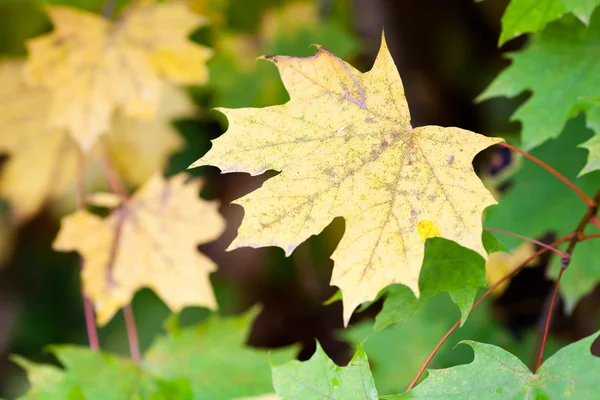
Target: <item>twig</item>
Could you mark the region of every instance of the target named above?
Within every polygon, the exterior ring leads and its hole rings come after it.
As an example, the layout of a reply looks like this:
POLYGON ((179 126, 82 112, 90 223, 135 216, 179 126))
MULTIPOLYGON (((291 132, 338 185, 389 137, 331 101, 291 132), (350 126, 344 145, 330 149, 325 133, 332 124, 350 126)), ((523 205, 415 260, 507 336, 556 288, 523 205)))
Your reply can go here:
MULTIPOLYGON (((584 229, 596 215, 598 211, 598 204, 600 201, 600 187, 596 193, 592 201, 592 205, 588 206, 588 210, 585 215, 584 215, 571 235, 569 245, 566 252, 568 257, 562 257, 562 263, 559 275, 556 281, 552 298, 546 320, 546 324, 540 350, 536 371, 539 369, 542 363, 546 342, 551 321, 552 314, 559 283, 564 272, 568 267, 573 253, 577 244, 582 241, 584 229)), ((594 235, 586 235, 589 237, 594 235)))
POLYGON ((538 245, 538 246, 546 248, 551 251, 562 257, 560 258, 568 257, 568 255, 560 250, 553 247, 537 240, 529 237, 508 231, 492 228, 483 228, 490 232, 494 232, 515 237, 525 240, 538 245))
POLYGON ((139 342, 137 332, 134 315, 130 303, 123 308, 124 315, 127 331, 130 349, 131 357, 135 363, 139 363, 141 359, 140 352, 139 342))
POLYGON ((121 198, 123 203, 129 202, 129 195, 127 191, 118 176, 118 175, 113 167, 110 159, 108 155, 104 152, 102 156, 102 163, 106 176, 107 180, 112 191, 119 195, 121 198))
POLYGON ((542 161, 526 152, 518 148, 503 142, 499 142, 498 145, 502 146, 520 154, 541 166, 572 189, 580 197, 584 200, 589 207, 592 207, 596 205, 596 201, 592 199, 582 192, 578 187, 565 177, 557 171, 542 161))
POLYGON ((590 223, 591 223, 596 226, 596 227, 600 229, 600 222, 597 217, 598 216, 594 216, 590 219, 590 223))
MULTIPOLYGON (((488 290, 475 302, 471 308, 471 311, 475 310, 484 299, 488 296, 499 286, 515 274, 527 264, 550 249, 543 248, 534 254, 526 259, 516 267, 510 271, 494 284, 488 288, 488 290)), ((461 320, 459 319, 442 338, 431 352, 415 377, 406 390, 407 391, 411 390, 416 384, 427 367, 441 346, 446 340, 460 325, 461 320)), ((571 239, 571 235, 567 235, 551 244, 550 246, 554 247, 571 239)))
MULTIPOLYGON (((93 305, 91 301, 82 290, 81 292, 84 304, 84 312, 88 339, 90 347, 92 351, 97 351, 100 349, 98 335, 95 323, 95 319, 93 305)), ((84 174, 85 162, 83 153, 79 149, 78 154, 78 163, 76 183, 76 193, 75 193, 77 209, 81 211, 86 209, 85 198, 85 179, 84 174)), ((81 270, 83 270, 85 261, 83 257, 79 256, 81 270)))

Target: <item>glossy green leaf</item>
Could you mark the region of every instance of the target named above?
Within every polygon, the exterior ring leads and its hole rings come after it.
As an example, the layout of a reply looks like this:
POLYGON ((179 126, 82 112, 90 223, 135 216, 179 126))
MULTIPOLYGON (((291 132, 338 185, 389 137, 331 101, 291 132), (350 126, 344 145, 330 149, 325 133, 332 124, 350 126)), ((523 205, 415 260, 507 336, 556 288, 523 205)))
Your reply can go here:
POLYGON ((377 400, 378 396, 374 381, 370 371, 368 359, 360 344, 356 353, 350 362, 346 367, 337 366, 326 354, 318 343, 316 350, 310 360, 303 362, 294 360, 282 365, 272 367, 273 383, 277 394, 286 400, 344 400, 348 399, 363 400, 377 400))

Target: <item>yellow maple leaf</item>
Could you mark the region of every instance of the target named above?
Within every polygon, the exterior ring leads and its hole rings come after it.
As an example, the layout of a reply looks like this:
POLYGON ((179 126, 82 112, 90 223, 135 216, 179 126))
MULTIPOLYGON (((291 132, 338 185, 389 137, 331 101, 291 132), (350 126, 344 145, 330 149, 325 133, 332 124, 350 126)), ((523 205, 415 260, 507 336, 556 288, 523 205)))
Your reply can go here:
MULTIPOLYGON (((73 184, 77 169, 78 149, 63 129, 46 127, 51 100, 49 90, 28 87, 20 79, 23 63, 20 59, 0 61, 0 154, 6 154, 10 157, 3 167, 0 177, 0 196, 11 204, 12 213, 17 223, 25 221, 37 212, 47 200, 60 199, 73 184), (35 168, 32 168, 31 160, 35 160, 35 168)), ((170 155, 184 146, 184 142, 171 123, 172 118, 192 114, 193 105, 186 95, 172 85, 163 83, 163 94, 156 116, 151 120, 139 120, 125 116, 123 112, 118 112, 106 137, 87 157, 87 182, 92 187, 105 180, 98 159, 104 147, 108 151, 121 177, 128 183, 136 186, 141 184, 164 167, 170 155)))
POLYGON ((85 211, 79 211, 63 218, 60 230, 53 244, 53 249, 61 251, 77 251, 85 259, 82 272, 83 292, 93 301, 97 314, 98 325, 105 325, 120 308, 129 303, 137 290, 143 287, 148 287, 154 290, 173 311, 180 311, 184 306, 196 305, 216 309, 216 303, 208 275, 216 269, 216 265, 208 258, 197 251, 197 245, 216 239, 224 230, 225 222, 218 212, 216 202, 200 200, 198 194, 203 182, 199 179, 186 183, 188 175, 180 174, 168 180, 157 175, 152 178, 123 206, 114 210, 108 218, 103 219, 85 211))
MULTIPOLYGON (((527 258, 531 256, 535 253, 535 246, 529 242, 525 242, 513 250, 511 254, 503 252, 497 252, 489 255, 486 265, 486 272, 488 285, 491 286, 497 282, 509 272, 515 268, 527 258)), ((506 289, 511 281, 507 280, 501 284, 494 290, 493 294, 497 296, 501 295, 506 289)), ((533 265, 540 261, 536 258, 525 265, 528 266, 533 265)))
POLYGON ((216 165, 224 172, 248 172, 255 175, 271 170, 282 171, 256 191, 235 201, 245 208, 245 218, 230 249, 241 247, 280 246, 288 255, 309 236, 320 233, 335 217, 345 217, 346 231, 332 257, 335 263, 331 283, 342 289, 345 324, 358 304, 373 299, 383 287, 396 283, 404 284, 418 294, 418 279, 424 255, 424 243, 427 237, 440 236, 452 240, 487 257, 481 238, 482 230, 481 214, 486 207, 496 202, 473 171, 472 158, 481 150, 500 141, 461 129, 426 126, 413 129, 401 80, 384 40, 372 71, 363 74, 322 47, 315 56, 304 58, 279 56, 265 57, 277 66, 291 99, 287 104, 259 109, 220 109, 229 119, 229 130, 214 142, 212 150, 191 166, 216 165))
POLYGON ((181 2, 158 4, 154 1, 143 0, 136 2, 123 11, 117 21, 111 22, 99 15, 63 6, 48 7, 48 14, 55 27, 52 32, 27 42, 29 56, 25 73, 28 83, 50 89, 53 95, 53 104, 49 117, 49 125, 66 128, 84 152, 90 151, 99 136, 109 129, 114 112, 120 109, 128 116, 143 119, 151 119, 156 112, 161 96, 161 77, 178 84, 205 83, 208 74, 205 63, 212 53, 209 49, 191 42, 187 37, 194 28, 207 23, 207 19, 190 12, 185 4, 181 2))

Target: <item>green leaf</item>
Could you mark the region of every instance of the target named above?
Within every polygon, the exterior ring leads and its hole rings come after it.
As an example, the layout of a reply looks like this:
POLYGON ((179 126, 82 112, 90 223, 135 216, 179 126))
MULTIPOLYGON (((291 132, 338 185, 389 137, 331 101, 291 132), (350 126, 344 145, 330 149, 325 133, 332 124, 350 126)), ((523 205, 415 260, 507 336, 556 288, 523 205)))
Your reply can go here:
MULTIPOLYGON (((32 400, 60 399, 77 400, 87 399, 126 400, 135 399, 166 400, 174 399, 183 400, 193 399, 228 400, 236 397, 262 395, 273 392, 269 359, 290 360, 295 348, 271 352, 250 348, 244 345, 250 324, 255 313, 250 312, 238 317, 223 318, 213 314, 196 327, 172 329, 170 334, 158 339, 148 351, 139 365, 117 356, 72 346, 58 346, 51 348, 65 369, 36 364, 15 356, 14 361, 26 370, 31 388, 23 399, 32 400)), ((176 324, 170 319, 170 328, 176 324)))
POLYGON ((420 384, 412 390, 404 394, 380 397, 387 400, 456 398, 463 400, 497 398, 515 399, 519 398, 534 399, 596 399, 600 386, 600 382, 597 378, 600 373, 600 359, 591 354, 590 347, 598 333, 563 348, 545 362, 536 374, 532 373, 518 358, 496 346, 470 341, 463 342, 473 348, 475 355, 473 363, 440 370, 429 370, 429 376, 420 384))
POLYGON ((587 149, 589 152, 587 162, 583 169, 580 171, 579 176, 586 174, 593 171, 600 170, 600 133, 596 133, 595 135, 585 142, 579 145, 579 147, 587 149))
MULTIPOLYGON (((197 326, 182 330, 157 340, 146 353, 142 364, 145 370, 154 377, 170 380, 183 378, 189 381, 195 399, 230 399, 235 397, 260 395, 273 392, 267 352, 244 346, 253 313, 248 313, 239 317, 223 318, 213 315, 197 326)), ((287 360, 291 359, 296 350, 292 348, 273 352, 268 356, 272 359, 287 360)))
POLYGON ((156 392, 157 388, 153 380, 142 371, 139 366, 132 362, 115 356, 99 352, 94 352, 87 348, 71 346, 57 346, 52 348, 52 351, 64 366, 64 370, 52 366, 35 364, 20 358, 14 358, 14 361, 26 370, 32 389, 22 398, 30 400, 59 399, 87 399, 128 400, 135 396, 143 398, 149 398, 151 394, 156 392))
MULTIPOLYGON (((550 231, 562 236, 574 230, 579 220, 587 212, 587 205, 570 189, 539 166, 527 160, 522 160, 522 165, 511 177, 512 185, 501 198, 498 205, 489 208, 485 223, 486 227, 502 229, 530 237, 540 237, 550 231)), ((590 138, 592 132, 585 128, 583 118, 579 118, 569 122, 559 138, 548 142, 531 152, 531 154, 544 161, 578 186, 582 191, 591 196, 600 185, 600 171, 589 173, 577 179, 577 175, 585 163, 586 151, 576 146, 590 138)), ((578 244, 573 254, 569 268, 565 272, 560 285, 560 290, 569 308, 573 307, 581 297, 589 292, 596 284, 600 278, 600 265, 597 261, 598 243, 590 240, 578 244)), ((560 268, 561 261, 558 257, 552 256, 550 276, 556 277, 560 268)), ((507 246, 514 248, 520 243, 520 239, 508 236, 504 239, 507 246)), ((585 233, 593 233, 599 231, 590 227, 585 233)))
POLYGON ((359 400, 377 400, 378 396, 374 381, 371 374, 367 357, 360 344, 355 355, 346 367, 338 367, 326 354, 317 342, 317 348, 311 359, 305 362, 294 360, 282 365, 272 367, 273 383, 277 394, 286 400, 296 399, 301 400, 319 400, 323 399, 336 400, 354 399, 359 400))
POLYGON ((533 95, 517 111, 512 118, 523 123, 521 138, 523 149, 529 150, 560 134, 573 109, 577 107, 582 98, 597 97, 600 93, 600 59, 596 50, 600 45, 600 13, 595 13, 589 28, 572 16, 566 16, 549 26, 539 35, 533 37, 531 45, 523 51, 511 54, 512 64, 498 76, 479 98, 480 100, 498 96, 513 97, 526 90, 533 90, 533 95))
POLYGON ((584 23, 588 24, 593 11, 600 2, 600 0, 512 0, 508 5, 502 17, 502 31, 499 40, 499 46, 503 44, 507 41, 526 33, 536 33, 541 31, 545 28, 547 24, 561 17, 566 13, 571 12, 584 23))
MULTIPOLYGON (((375 330, 380 330, 395 323, 408 320, 419 308, 423 303, 440 292, 446 291, 458 306, 461 312, 462 324, 466 321, 478 290, 486 286, 485 260, 478 254, 451 241, 441 238, 427 239, 425 250, 425 257, 419 279, 420 296, 418 300, 410 289, 403 285, 393 285, 386 288, 387 295, 382 311, 376 316, 375 330)), ((491 233, 484 231, 482 237, 483 242, 488 253, 507 250, 491 233)))
POLYGON ((547 24, 563 15, 567 10, 562 0, 512 0, 508 5, 502 17, 502 29, 498 45, 502 45, 507 41, 526 33, 535 33, 543 30, 547 24))

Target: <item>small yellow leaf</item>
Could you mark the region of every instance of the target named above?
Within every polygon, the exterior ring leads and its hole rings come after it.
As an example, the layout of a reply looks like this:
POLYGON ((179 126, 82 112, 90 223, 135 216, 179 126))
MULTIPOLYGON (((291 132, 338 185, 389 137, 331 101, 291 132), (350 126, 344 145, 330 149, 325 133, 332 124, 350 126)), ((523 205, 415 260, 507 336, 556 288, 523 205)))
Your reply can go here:
MULTIPOLYGON (((486 265, 487 281, 489 286, 491 286, 497 282, 526 259, 535 254, 535 246, 529 242, 525 242, 521 245, 513 250, 513 254, 498 252, 490 254, 486 265)), ((499 296, 505 291, 508 286, 510 281, 508 280, 498 286, 493 292, 494 295, 499 296)), ((528 266, 533 265, 539 262, 538 258, 535 258, 525 265, 528 266)))
POLYGON ((256 191, 236 201, 245 208, 245 215, 237 237, 229 248, 279 246, 289 254, 309 236, 319 234, 335 217, 344 217, 346 225, 344 236, 332 256, 335 263, 331 283, 341 288, 343 294, 344 320, 347 324, 354 309, 363 302, 372 300, 383 287, 396 283, 404 284, 418 294, 418 279, 424 255, 424 244, 417 226, 426 220, 427 235, 441 235, 488 258, 481 240, 483 210, 496 202, 474 172, 471 161, 477 153, 502 139, 485 137, 462 129, 427 126, 413 129, 402 83, 384 40, 383 41, 372 71, 361 73, 324 48, 319 48, 315 56, 304 58, 281 56, 265 57, 277 66, 291 100, 283 105, 261 108, 221 109, 229 121, 229 131, 214 141, 212 149, 192 166, 216 165, 224 172, 248 172, 255 175, 271 170, 282 171, 256 191))
POLYGON ((183 2, 157 4, 153 1, 138 1, 125 10, 114 24, 98 15, 64 6, 47 7, 55 31, 27 42, 29 54, 25 76, 31 85, 48 88, 53 93, 53 104, 49 117, 49 125, 66 128, 84 152, 89 152, 100 135, 108 131, 115 111, 122 110, 126 116, 141 119, 150 119, 155 115, 161 96, 161 77, 176 83, 205 83, 208 75, 205 63, 212 53, 209 49, 192 43, 187 37, 195 27, 208 23, 206 19, 190 12, 183 2))
MULTIPOLYGON (((73 185, 77 168, 78 148, 63 130, 45 126, 51 102, 51 96, 48 90, 28 87, 21 81, 23 62, 19 60, 0 61, 0 154, 6 154, 10 158, 4 163, 0 180, 0 198, 9 201, 15 223, 22 223, 36 213, 47 200, 61 199, 69 187, 73 185)), ((183 147, 184 142, 171 123, 172 118, 192 115, 193 105, 184 93, 173 86, 163 83, 162 88, 164 94, 160 100, 158 113, 152 120, 142 121, 125 116, 123 112, 118 112, 108 134, 100 144, 108 151, 121 178, 131 185, 140 185, 165 166, 169 156, 175 151, 183 147)), ((98 160, 103 148, 97 145, 95 150, 88 155, 86 181, 92 187, 105 180, 98 160)))
POLYGON ((61 251, 78 251, 85 261, 82 272, 83 291, 93 301, 97 314, 98 325, 105 325, 120 308, 129 303, 137 290, 144 287, 152 288, 173 311, 180 311, 183 307, 194 305, 216 309, 216 303, 208 275, 216 269, 216 265, 209 259, 197 251, 197 245, 216 239, 224 230, 224 220, 217 211, 218 203, 201 200, 198 195, 202 184, 201 179, 186 183, 187 174, 180 174, 168 180, 156 175, 137 192, 127 204, 111 213, 108 218, 103 219, 82 210, 63 218, 60 230, 52 248, 61 251))

